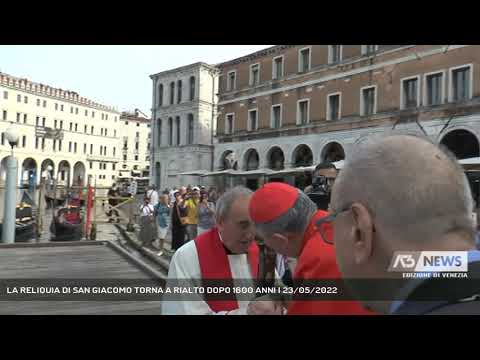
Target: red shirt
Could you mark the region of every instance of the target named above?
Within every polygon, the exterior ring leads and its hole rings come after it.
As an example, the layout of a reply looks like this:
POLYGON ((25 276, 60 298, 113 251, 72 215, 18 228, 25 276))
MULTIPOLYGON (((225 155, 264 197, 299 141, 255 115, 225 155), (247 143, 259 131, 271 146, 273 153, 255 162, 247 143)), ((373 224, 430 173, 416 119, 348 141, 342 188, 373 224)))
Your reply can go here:
MULTIPOLYGON (((303 241, 303 248, 299 257, 293 278, 295 282, 301 279, 341 279, 341 274, 337 266, 334 246, 324 242, 317 230, 315 223, 321 218, 328 215, 326 211, 319 210, 313 216, 305 233, 303 241)), ((295 300, 291 302, 288 311, 288 315, 374 315, 374 313, 363 308, 361 304, 357 301, 350 301, 326 300, 322 301, 312 300, 295 300)), ((331 227, 329 230, 332 237, 333 235, 331 227)))

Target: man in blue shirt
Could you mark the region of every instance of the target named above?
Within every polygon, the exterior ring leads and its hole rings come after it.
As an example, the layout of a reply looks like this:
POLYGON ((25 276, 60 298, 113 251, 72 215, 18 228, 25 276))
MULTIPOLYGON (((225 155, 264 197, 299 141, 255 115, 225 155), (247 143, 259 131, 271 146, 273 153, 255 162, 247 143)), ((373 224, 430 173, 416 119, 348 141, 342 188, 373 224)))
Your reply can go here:
POLYGON ((473 206, 471 193, 465 174, 453 155, 427 140, 419 137, 402 135, 394 135, 371 141, 358 147, 351 153, 333 187, 330 218, 334 226, 334 239, 337 261, 345 281, 352 293, 365 307, 384 314, 480 314, 480 284, 480 251, 475 249, 475 228, 471 217, 473 206), (459 263, 464 269, 450 269, 434 267, 427 272, 428 277, 416 278, 411 277, 422 263, 422 252, 426 251, 442 251, 447 255, 464 256, 459 263), (445 278, 447 274, 461 277, 445 278), (402 258, 397 257, 399 251, 403 252, 402 258))

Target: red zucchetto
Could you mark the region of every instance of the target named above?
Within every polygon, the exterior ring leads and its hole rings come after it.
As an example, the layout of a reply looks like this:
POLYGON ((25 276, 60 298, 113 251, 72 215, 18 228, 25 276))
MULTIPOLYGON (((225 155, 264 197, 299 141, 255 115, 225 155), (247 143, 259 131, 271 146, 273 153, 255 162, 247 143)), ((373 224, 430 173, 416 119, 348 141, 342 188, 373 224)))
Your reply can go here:
POLYGON ((251 198, 249 205, 249 213, 252 220, 256 223, 267 223, 272 221, 283 215, 291 208, 292 208, 298 197, 298 189, 287 184, 276 182, 266 184, 256 191, 254 193, 251 198))

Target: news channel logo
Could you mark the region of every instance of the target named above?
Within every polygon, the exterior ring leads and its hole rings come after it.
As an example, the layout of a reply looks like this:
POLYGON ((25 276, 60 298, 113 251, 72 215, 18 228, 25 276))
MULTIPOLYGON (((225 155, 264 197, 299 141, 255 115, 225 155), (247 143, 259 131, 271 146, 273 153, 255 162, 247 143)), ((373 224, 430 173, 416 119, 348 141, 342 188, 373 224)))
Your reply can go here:
POLYGON ((443 277, 467 277, 468 267, 468 251, 396 251, 392 258, 388 271, 395 272, 400 272, 404 273, 404 277, 431 277, 429 276, 439 277, 441 273, 443 277))

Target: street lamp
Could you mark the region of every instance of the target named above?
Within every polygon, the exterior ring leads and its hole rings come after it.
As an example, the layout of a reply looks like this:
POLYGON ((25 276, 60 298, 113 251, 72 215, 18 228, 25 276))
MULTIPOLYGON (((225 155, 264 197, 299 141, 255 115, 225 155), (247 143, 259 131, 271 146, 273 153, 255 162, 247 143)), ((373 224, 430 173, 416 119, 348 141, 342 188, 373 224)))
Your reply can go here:
POLYGON ((7 243, 14 243, 15 241, 16 204, 16 195, 17 173, 17 162, 14 156, 13 148, 17 145, 19 137, 18 131, 13 123, 12 123, 5 133, 5 136, 11 147, 11 155, 7 159, 6 185, 5 188, 4 213, 2 232, 2 242, 7 243))

